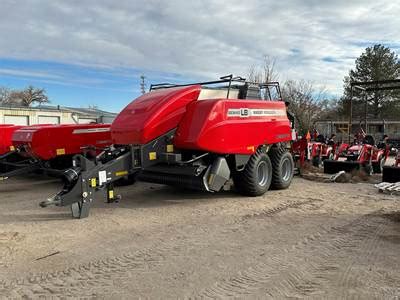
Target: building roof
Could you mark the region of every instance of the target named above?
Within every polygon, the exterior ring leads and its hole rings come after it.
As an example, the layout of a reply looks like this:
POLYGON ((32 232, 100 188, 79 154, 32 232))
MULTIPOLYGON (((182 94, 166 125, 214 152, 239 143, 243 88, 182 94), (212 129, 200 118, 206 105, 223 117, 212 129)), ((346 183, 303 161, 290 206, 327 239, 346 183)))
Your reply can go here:
MULTIPOLYGON (((384 124, 382 123, 389 124, 400 124, 400 119, 398 120, 378 119, 368 119, 367 122, 369 124, 384 124)), ((340 124, 349 123, 349 120, 336 120, 332 119, 334 120, 318 120, 314 122, 319 124, 326 123, 340 124)), ((352 122, 352 124, 357 124, 366 122, 364 121, 366 120, 358 119, 353 119, 352 122)))
POLYGON ((110 112, 109 112, 95 108, 79 108, 59 106, 42 105, 29 107, 25 106, 6 105, 2 104, 1 106, 0 104, 0 109, 12 109, 38 111, 50 111, 54 112, 56 111, 65 112, 69 112, 83 115, 96 116, 101 116, 114 117, 118 114, 110 112))

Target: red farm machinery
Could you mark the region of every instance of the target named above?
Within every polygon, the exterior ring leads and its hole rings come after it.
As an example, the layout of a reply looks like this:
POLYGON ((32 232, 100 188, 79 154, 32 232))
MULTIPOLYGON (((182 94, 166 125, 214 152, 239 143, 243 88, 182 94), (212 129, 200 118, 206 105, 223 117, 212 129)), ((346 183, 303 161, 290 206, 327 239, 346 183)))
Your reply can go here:
POLYGON ((275 82, 263 84, 251 83, 240 77, 227 76, 215 81, 180 85, 164 84, 152 85, 149 92, 132 101, 116 118, 110 128, 114 146, 101 153, 96 160, 90 160, 81 155, 75 156, 73 167, 65 172, 65 187, 57 195, 41 203, 43 207, 50 205, 63 206, 70 206, 73 217, 80 218, 87 217, 91 203, 96 200, 111 202, 120 197, 114 193, 114 183, 124 176, 129 176, 142 181, 188 188, 211 192, 218 192, 232 180, 236 190, 245 196, 261 196, 270 188, 280 189, 287 188, 291 183, 294 171, 294 163, 289 149, 293 134, 291 116, 287 114, 286 104, 281 98, 279 84, 275 82))
POLYGON ((328 160, 324 162, 324 173, 332 174, 340 172, 340 171, 351 172, 355 170, 362 170, 367 174, 378 173, 379 175, 382 171, 389 154, 389 150, 385 147, 377 147, 372 136, 366 135, 362 143, 352 145, 346 144, 342 144, 335 155, 335 160, 328 160))
POLYGON ((392 80, 370 81, 356 82, 350 82, 351 89, 349 123, 348 122, 349 133, 349 143, 340 145, 336 152, 334 160, 327 160, 324 164, 324 172, 330 174, 336 173, 341 171, 350 172, 354 170, 362 170, 368 174, 384 172, 386 161, 390 153, 390 148, 386 142, 376 145, 375 141, 373 136, 368 134, 368 108, 370 100, 367 95, 371 92, 390 91, 400 89, 400 79, 392 80), (355 93, 359 93, 359 98, 365 103, 364 110, 365 117, 364 120, 365 130, 361 129, 357 136, 355 143, 351 144, 350 143, 352 137, 351 132, 353 121, 353 97, 355 93))
POLYGON ((327 142, 323 135, 318 135, 314 141, 309 141, 304 137, 292 143, 292 151, 294 158, 297 163, 298 167, 303 167, 306 161, 311 162, 313 166, 318 167, 322 166, 324 161, 330 159, 334 159, 335 147, 337 146, 333 143, 327 142))
POLYGON ((0 134, 8 138, 2 140, 3 153, 0 157, 0 180, 4 180, 8 178, 36 171, 43 171, 50 175, 62 176, 65 169, 72 167, 72 157, 77 154, 85 154, 86 157, 92 158, 103 149, 111 145, 110 124, 74 124, 72 125, 44 125, 0 127, 0 134))
POLYGON ((18 129, 22 127, 23 126, 19 126, 8 124, 1 124, 0 127, 0 158, 10 152, 14 152, 15 148, 12 143, 12 136, 14 132, 18 129))

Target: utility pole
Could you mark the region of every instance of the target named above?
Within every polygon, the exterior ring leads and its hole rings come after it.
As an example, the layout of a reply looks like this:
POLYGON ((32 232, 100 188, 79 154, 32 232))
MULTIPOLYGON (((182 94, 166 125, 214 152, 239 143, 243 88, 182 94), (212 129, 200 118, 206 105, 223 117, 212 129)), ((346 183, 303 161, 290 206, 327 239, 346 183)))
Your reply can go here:
POLYGON ((146 93, 146 85, 145 81, 146 77, 142 74, 140 77, 141 81, 140 83, 141 93, 144 94, 146 93))

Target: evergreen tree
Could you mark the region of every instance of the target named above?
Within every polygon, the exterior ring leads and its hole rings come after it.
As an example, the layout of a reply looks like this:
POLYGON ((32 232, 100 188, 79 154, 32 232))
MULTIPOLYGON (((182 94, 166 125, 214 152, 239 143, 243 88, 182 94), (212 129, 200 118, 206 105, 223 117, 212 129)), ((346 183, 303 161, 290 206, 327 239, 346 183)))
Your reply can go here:
MULTIPOLYGON (((350 88, 350 82, 365 81, 372 81, 398 79, 400 78, 400 62, 396 53, 389 48, 379 44, 367 48, 355 62, 355 69, 350 70, 349 75, 344 78, 344 95, 342 99, 342 113, 348 115, 349 110, 350 88)), ((365 101, 368 101, 368 111, 370 116, 374 118, 392 118, 399 117, 398 113, 400 108, 399 102, 400 98, 399 90, 371 91, 367 93, 354 89, 353 92, 353 116, 363 118, 364 114, 365 101)))

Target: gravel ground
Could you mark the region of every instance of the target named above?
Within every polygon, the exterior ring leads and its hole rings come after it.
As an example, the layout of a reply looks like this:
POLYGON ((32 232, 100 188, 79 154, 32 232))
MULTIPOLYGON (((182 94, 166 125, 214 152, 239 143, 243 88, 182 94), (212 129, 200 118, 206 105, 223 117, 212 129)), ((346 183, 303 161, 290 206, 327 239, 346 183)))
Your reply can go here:
POLYGON ((262 197, 244 198, 230 192, 211 194, 180 190, 152 184, 141 183, 118 189, 124 197, 119 204, 94 203, 89 219, 71 220, 68 208, 51 207, 42 210, 37 203, 57 192, 61 186, 59 182, 51 179, 27 177, 1 182, 0 190, 0 296, 20 298, 94 297, 111 299, 130 298, 275 298, 387 299, 400 297, 400 202, 398 197, 379 194, 371 184, 338 184, 314 182, 296 178, 288 191, 270 191, 262 197))

